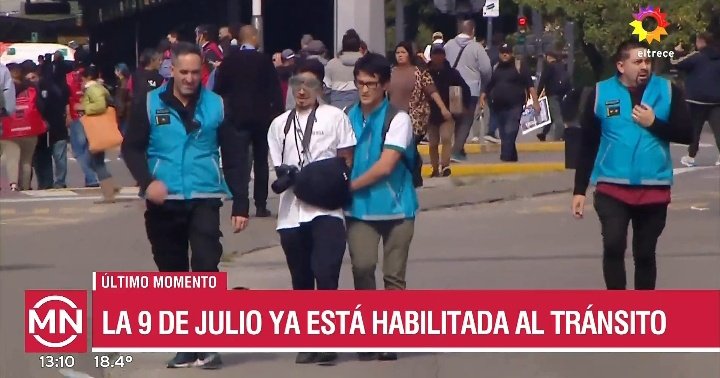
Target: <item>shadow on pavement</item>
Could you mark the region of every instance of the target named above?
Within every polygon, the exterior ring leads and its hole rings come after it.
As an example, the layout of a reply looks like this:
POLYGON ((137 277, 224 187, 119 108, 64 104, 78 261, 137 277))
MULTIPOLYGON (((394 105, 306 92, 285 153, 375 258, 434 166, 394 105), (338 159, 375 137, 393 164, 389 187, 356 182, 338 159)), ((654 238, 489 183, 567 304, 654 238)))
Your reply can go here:
POLYGON ((38 264, 20 264, 16 265, 0 265, 0 271, 14 271, 27 270, 31 270, 50 269, 55 267, 54 265, 38 264))

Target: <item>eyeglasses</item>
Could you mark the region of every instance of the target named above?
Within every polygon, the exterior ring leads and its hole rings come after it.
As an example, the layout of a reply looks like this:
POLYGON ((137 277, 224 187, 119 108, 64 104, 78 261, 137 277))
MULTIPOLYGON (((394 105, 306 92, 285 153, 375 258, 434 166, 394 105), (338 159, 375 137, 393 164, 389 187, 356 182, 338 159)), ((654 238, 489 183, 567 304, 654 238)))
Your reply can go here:
POLYGON ((380 83, 379 81, 367 81, 369 82, 355 80, 355 84, 358 89, 362 89, 362 87, 365 87, 369 89, 376 89, 379 87, 380 83))
POLYGON ((318 80, 314 78, 309 78, 297 76, 294 76, 289 79, 288 85, 295 90, 299 90, 302 86, 306 89, 313 90, 317 90, 322 87, 322 83, 318 80))

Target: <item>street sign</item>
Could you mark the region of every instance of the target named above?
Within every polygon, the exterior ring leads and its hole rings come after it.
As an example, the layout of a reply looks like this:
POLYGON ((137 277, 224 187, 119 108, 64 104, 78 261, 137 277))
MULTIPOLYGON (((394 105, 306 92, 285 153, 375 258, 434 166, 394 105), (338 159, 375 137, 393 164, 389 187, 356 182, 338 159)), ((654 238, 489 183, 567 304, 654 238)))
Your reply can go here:
POLYGON ((38 33, 36 32, 32 32, 31 35, 31 42, 35 43, 38 42, 39 38, 38 33))
POLYGON ((500 13, 499 0, 486 0, 483 9, 483 17, 499 17, 500 13))

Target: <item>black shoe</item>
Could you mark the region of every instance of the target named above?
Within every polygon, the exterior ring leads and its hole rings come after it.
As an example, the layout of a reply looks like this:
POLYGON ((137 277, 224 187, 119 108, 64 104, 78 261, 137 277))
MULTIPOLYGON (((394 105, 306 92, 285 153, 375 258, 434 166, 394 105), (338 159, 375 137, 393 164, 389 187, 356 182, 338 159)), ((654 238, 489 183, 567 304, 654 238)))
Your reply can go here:
POLYGON ((338 354, 333 352, 322 352, 324 353, 319 353, 317 357, 316 362, 321 365, 334 365, 334 363, 338 358, 338 354))
POLYGON ((447 177, 451 176, 451 170, 449 166, 445 166, 444 168, 443 166, 441 172, 442 176, 443 177, 447 177))
POLYGON ((359 361, 365 362, 378 360, 378 353, 370 352, 360 352, 362 353, 358 353, 358 357, 359 361))
POLYGON ((256 215, 256 217, 261 218, 267 218, 272 216, 272 213, 267 208, 261 207, 263 208, 257 208, 256 215))
POLYGON ((219 353, 199 353, 197 361, 196 366, 206 370, 214 370, 222 368, 222 360, 219 353))
POLYGON ((378 360, 383 361, 394 361, 398 359, 398 357, 396 353, 384 352, 386 353, 380 353, 378 356, 378 360))
POLYGON ((176 354, 174 358, 167 363, 167 368, 188 368, 194 366, 198 358, 198 353, 181 352, 176 354))
POLYGON ((296 360, 296 364, 310 364, 314 363, 318 361, 319 353, 309 352, 301 352, 297 354, 296 360))

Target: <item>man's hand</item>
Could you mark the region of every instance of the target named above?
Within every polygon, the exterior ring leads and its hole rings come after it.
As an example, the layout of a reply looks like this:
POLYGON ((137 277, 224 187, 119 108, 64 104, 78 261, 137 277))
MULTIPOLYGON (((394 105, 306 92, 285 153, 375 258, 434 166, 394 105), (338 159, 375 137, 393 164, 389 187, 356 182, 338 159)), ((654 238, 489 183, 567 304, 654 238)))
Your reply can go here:
POLYGON ((533 103, 533 108, 535 112, 536 115, 539 115, 541 111, 541 107, 539 101, 535 100, 533 103))
POLYGON ((634 121, 638 123, 644 127, 650 127, 654 123, 655 119, 655 115, 653 110, 648 106, 644 104, 634 106, 632 113, 632 117, 634 121))
POLYGON ((586 197, 585 195, 574 195, 572 201, 572 210, 573 216, 577 219, 582 219, 583 217, 584 210, 586 197))
POLYGON ((446 108, 444 108, 441 112, 443 117, 445 121, 449 121, 453 120, 453 116, 451 112, 446 108))
POLYGON ((153 203, 157 205, 162 205, 165 201, 168 195, 168 192, 167 188, 163 182, 158 180, 155 180, 150 184, 146 190, 145 195, 148 200, 153 203))
POLYGON ((244 230, 247 226, 249 222, 248 218, 247 218, 240 216, 231 216, 231 221, 234 233, 238 233, 244 230))

